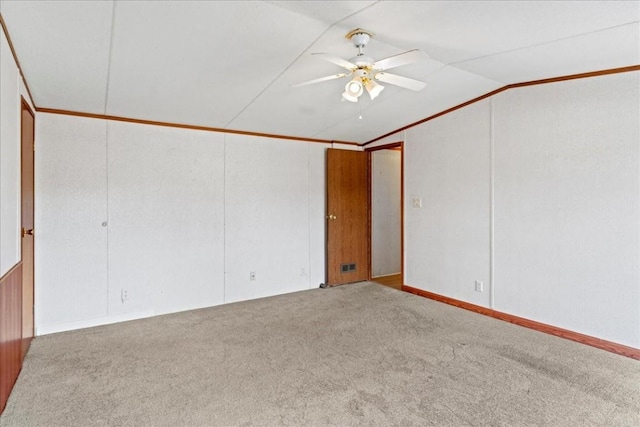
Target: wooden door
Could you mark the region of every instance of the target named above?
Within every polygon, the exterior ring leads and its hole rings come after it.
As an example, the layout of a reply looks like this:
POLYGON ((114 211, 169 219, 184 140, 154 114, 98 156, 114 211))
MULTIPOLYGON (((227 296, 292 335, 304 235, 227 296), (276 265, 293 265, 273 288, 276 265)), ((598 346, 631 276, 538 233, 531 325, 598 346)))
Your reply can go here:
POLYGON ((369 226, 370 193, 369 184, 369 158, 367 152, 332 149, 327 150, 327 285, 345 284, 369 279, 370 261, 369 226))
POLYGON ((23 98, 21 114, 21 177, 22 245, 22 349, 23 358, 26 353, 34 334, 34 203, 34 116, 23 98))

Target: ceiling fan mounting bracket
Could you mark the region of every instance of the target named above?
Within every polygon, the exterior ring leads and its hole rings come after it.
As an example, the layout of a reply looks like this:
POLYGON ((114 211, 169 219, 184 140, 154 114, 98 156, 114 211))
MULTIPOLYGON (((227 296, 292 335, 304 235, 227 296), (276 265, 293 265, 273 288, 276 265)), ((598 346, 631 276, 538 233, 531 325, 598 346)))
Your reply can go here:
POLYGON ((364 30, 360 28, 356 28, 345 35, 345 37, 353 42, 354 46, 359 49, 359 55, 363 55, 362 50, 367 45, 369 41, 374 35, 372 32, 364 30))

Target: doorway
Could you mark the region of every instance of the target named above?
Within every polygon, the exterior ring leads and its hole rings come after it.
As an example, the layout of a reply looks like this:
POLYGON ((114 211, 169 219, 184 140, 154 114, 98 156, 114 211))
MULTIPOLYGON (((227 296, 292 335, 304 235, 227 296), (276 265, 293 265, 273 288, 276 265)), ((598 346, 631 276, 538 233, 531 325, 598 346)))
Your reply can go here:
POLYGON ((403 279, 403 147, 402 142, 398 142, 368 149, 370 155, 371 169, 371 230, 371 280, 378 283, 398 289, 402 289, 403 279))

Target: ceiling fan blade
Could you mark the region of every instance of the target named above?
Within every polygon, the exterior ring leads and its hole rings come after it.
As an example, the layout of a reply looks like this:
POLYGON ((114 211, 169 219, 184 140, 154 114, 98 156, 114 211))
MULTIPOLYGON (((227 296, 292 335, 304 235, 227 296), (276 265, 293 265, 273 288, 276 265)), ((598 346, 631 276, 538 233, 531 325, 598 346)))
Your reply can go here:
POLYGON ((403 53, 382 59, 375 62, 372 67, 374 69, 381 70, 385 70, 417 62, 425 59, 429 57, 421 50, 415 49, 403 53))
POLYGON ((340 66, 348 70, 352 71, 358 68, 358 66, 348 61, 338 57, 324 53, 312 53, 312 55, 317 56, 322 59, 340 66))
POLYGON ((408 89, 416 91, 420 91, 426 87, 427 83, 417 80, 397 75, 384 72, 379 72, 374 77, 375 79, 383 82, 398 86, 408 89))
POLYGON ((322 82, 337 79, 348 76, 350 74, 344 73, 340 73, 342 74, 337 74, 319 78, 299 83, 291 85, 291 87, 299 87, 303 86, 322 82))

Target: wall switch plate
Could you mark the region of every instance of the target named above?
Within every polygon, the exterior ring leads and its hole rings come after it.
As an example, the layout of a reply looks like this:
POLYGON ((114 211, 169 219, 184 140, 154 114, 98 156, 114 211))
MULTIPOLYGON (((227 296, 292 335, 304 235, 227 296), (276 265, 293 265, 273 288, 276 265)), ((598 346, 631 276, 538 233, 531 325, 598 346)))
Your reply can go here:
POLYGON ((256 279, 256 272, 250 272, 250 279, 248 280, 252 281, 255 281, 256 279))
POLYGON ((483 282, 478 280, 476 280, 475 283, 475 291, 479 292, 483 292, 483 282))
POLYGON ((413 198, 412 200, 412 204, 413 208, 421 208, 422 206, 422 199, 420 198, 413 198))
POLYGON ((128 292, 128 290, 126 289, 121 289, 121 301, 123 302, 129 299, 128 292))

